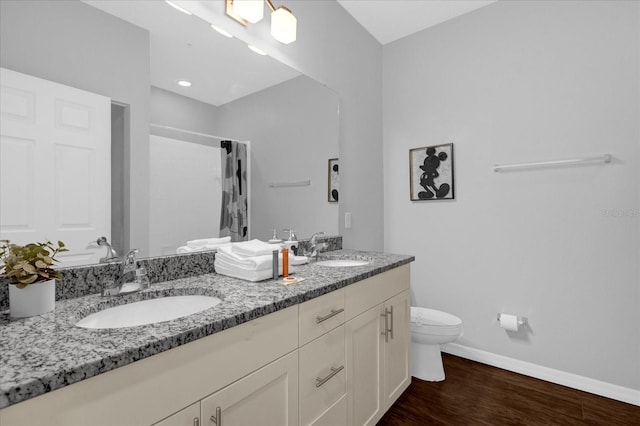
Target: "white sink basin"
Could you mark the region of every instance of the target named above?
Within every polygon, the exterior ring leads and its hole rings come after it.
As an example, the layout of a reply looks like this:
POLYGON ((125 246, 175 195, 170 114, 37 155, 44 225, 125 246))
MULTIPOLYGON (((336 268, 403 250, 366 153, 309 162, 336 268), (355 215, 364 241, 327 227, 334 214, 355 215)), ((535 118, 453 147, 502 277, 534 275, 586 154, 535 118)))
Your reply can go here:
POLYGON ((210 308, 220 303, 221 299, 214 297, 198 295, 187 295, 156 298, 112 307, 87 316, 74 325, 80 327, 94 329, 117 328, 137 326, 172 320, 194 314, 210 308))
POLYGON ((361 266, 369 264, 369 261, 349 259, 334 259, 330 260, 319 261, 315 263, 316 265, 330 267, 346 267, 361 266))

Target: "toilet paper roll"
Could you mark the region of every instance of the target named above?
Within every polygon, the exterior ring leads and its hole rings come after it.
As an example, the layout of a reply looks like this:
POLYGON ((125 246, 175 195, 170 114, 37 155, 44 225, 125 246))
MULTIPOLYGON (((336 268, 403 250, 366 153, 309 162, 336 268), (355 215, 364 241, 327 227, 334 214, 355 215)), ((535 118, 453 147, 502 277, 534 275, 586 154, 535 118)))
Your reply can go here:
POLYGON ((505 314, 500 314, 499 323, 500 321, 500 326, 504 329, 508 331, 518 331, 519 327, 518 320, 517 316, 513 315, 505 314))

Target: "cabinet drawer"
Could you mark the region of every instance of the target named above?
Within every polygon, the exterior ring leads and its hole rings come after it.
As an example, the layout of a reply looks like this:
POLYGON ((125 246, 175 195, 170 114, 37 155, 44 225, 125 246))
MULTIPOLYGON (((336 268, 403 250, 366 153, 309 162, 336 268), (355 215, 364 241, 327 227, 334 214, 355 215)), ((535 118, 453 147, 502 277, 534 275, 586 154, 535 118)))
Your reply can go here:
POLYGON ((330 330, 344 323, 345 317, 344 313, 345 293, 345 289, 339 289, 301 304, 299 307, 299 346, 302 346, 315 339, 330 330))
POLYGON ((200 402, 197 402, 187 407, 163 420, 153 425, 154 426, 199 426, 201 422, 200 421, 200 402))
POLYGON ((299 367, 300 425, 312 425, 320 417, 346 394, 345 343, 344 324, 299 349, 299 367))

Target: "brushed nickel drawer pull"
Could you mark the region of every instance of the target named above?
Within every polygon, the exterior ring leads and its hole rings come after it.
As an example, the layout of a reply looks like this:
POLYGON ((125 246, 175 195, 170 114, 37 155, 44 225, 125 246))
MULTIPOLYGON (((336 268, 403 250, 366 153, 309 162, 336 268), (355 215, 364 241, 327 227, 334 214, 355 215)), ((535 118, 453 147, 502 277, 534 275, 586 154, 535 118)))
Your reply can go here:
POLYGON ((379 315, 382 317, 384 317, 384 330, 385 331, 381 332, 381 335, 385 336, 385 342, 387 342, 389 341, 389 337, 388 320, 388 313, 386 309, 385 308, 385 313, 379 315))
POLYGON ((344 368, 343 364, 337 368, 333 367, 331 367, 331 373, 324 378, 316 378, 317 382, 315 386, 318 388, 325 384, 328 381, 337 374, 344 369, 344 368))
POLYGON ((334 309, 331 310, 330 313, 324 316, 317 316, 316 319, 316 323, 319 324, 343 312, 344 312, 344 308, 341 308, 336 310, 334 309))
POLYGON ((193 420, 193 426, 200 426, 200 419, 196 417, 193 420))
POLYGON ((216 414, 215 416, 211 416, 210 419, 216 426, 222 426, 221 410, 220 406, 216 407, 216 414))
POLYGON ((394 317, 393 304, 390 308, 390 312, 389 310, 391 320, 390 321, 390 326, 389 330, 391 339, 393 340, 394 336, 393 331, 394 333, 394 317))

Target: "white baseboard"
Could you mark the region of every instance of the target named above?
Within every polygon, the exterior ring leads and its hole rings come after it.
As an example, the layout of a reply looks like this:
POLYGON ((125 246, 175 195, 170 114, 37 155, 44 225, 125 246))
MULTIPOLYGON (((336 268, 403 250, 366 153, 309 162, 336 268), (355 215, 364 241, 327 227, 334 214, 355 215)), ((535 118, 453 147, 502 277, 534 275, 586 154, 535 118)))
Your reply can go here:
POLYGON ((488 352, 454 343, 450 343, 441 346, 443 352, 510 371, 594 394, 635 405, 640 406, 640 390, 628 388, 554 369, 519 360, 488 352))

